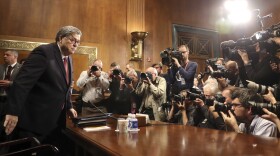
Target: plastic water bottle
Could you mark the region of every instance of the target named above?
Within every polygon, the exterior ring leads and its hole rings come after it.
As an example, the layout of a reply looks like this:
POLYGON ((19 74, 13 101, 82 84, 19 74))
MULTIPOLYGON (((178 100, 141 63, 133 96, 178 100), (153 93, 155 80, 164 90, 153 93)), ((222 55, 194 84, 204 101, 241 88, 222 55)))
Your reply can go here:
POLYGON ((131 114, 130 117, 131 115, 130 124, 130 131, 138 131, 138 120, 135 115, 136 114, 131 114))

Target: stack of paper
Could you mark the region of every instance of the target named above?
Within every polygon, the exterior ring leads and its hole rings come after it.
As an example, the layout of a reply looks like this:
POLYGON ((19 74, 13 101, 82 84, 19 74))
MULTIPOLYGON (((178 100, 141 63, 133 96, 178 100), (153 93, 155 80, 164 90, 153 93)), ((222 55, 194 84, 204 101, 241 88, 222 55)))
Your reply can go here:
POLYGON ((106 130, 110 130, 111 128, 107 126, 100 126, 96 127, 86 127, 82 129, 85 130, 87 132, 100 131, 106 130))

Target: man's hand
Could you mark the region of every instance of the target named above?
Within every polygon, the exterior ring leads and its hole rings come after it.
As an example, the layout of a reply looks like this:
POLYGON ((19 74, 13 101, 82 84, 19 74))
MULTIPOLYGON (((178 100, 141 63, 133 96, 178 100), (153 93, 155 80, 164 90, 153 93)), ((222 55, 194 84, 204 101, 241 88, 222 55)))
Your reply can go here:
POLYGON ((71 108, 72 109, 69 109, 67 113, 70 118, 76 118, 77 117, 77 113, 75 109, 71 108))
POLYGON ((177 105, 180 110, 185 110, 185 102, 181 103, 182 102, 178 102, 177 105))
POLYGON ((0 80, 0 87, 9 87, 11 83, 11 81, 7 80, 0 80))
POLYGON ((172 56, 172 60, 174 60, 174 64, 178 67, 180 67, 181 66, 177 58, 173 57, 172 56))
POLYGON ((5 119, 4 124, 3 126, 5 127, 5 131, 6 135, 8 135, 12 133, 17 124, 18 120, 18 116, 8 115, 6 115, 5 119))
POLYGON ((200 106, 201 107, 204 105, 204 101, 202 99, 196 98, 194 102, 200 106))
POLYGON ((230 110, 228 111, 229 115, 230 116, 228 116, 222 112, 220 112, 222 116, 222 117, 224 120, 225 124, 229 126, 236 132, 240 132, 236 119, 230 110))
POLYGON ((278 121, 279 123, 279 119, 276 114, 273 113, 269 111, 265 108, 261 109, 267 114, 262 115, 261 117, 265 119, 269 120, 275 123, 278 121))
POLYGON ((275 98, 270 89, 268 89, 268 94, 263 95, 264 99, 268 101, 273 104, 277 103, 276 99, 275 98))
POLYGON ((247 52, 244 50, 240 49, 239 48, 238 53, 242 59, 245 65, 249 63, 249 58, 247 52))

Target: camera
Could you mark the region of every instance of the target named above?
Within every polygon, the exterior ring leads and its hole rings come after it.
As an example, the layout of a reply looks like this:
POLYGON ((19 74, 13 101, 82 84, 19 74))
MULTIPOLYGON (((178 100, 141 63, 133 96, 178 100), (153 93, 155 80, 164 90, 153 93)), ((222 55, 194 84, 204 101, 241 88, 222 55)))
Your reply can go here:
POLYGON ((222 96, 222 94, 216 94, 215 96, 215 100, 220 103, 224 103, 225 102, 225 98, 226 97, 222 96))
POLYGON ((99 69, 99 67, 94 65, 92 66, 91 67, 90 72, 92 73, 98 71, 99 69))
POLYGON ((278 104, 262 103, 257 103, 253 101, 249 101, 248 103, 252 106, 251 108, 253 116, 254 115, 260 115, 260 116, 264 114, 265 114, 262 109, 263 108, 265 108, 271 112, 277 115, 279 119, 280 115, 280 104, 276 103, 278 104))
POLYGON ((141 79, 146 79, 149 78, 152 82, 153 78, 152 80, 152 74, 148 72, 146 73, 141 73, 140 76, 141 79))
POLYGON ((185 100, 185 96, 183 96, 180 94, 176 95, 174 95, 173 98, 174 101, 177 102, 181 102, 185 100))
POLYGON ((220 46, 222 50, 224 57, 230 60, 234 60, 241 59, 238 55, 237 49, 243 49, 250 53, 251 52, 255 52, 255 48, 254 44, 259 42, 259 46, 261 51, 265 50, 267 52, 272 55, 276 55, 275 54, 280 47, 280 46, 273 41, 272 42, 271 38, 276 37, 280 37, 280 23, 274 25, 263 31, 259 31, 255 33, 250 37, 246 38, 241 38, 236 41, 231 40, 227 41, 221 42, 220 46))
POLYGON ((216 101, 214 107, 214 111, 217 112, 222 112, 226 114, 228 114, 228 110, 231 110, 231 105, 227 105, 223 103, 219 102, 216 101))
POLYGON ((231 75, 231 74, 228 70, 224 69, 223 70, 219 70, 210 72, 211 77, 218 78, 223 78, 221 77, 225 78, 229 78, 231 75))
POLYGON ((120 75, 122 72, 120 69, 114 69, 112 72, 113 75, 116 76, 120 75))
POLYGON ((126 84, 131 84, 132 83, 132 79, 128 77, 125 77, 124 82, 126 84))
POLYGON ((190 100, 196 100, 196 98, 198 98, 204 101, 205 99, 205 98, 204 94, 192 93, 194 92, 187 91, 187 97, 186 98, 190 100))
POLYGON ((170 108, 172 105, 172 103, 168 101, 166 103, 162 103, 161 105, 163 109, 170 108))
POLYGON ((171 66, 173 65, 174 60, 171 58, 173 57, 177 59, 179 60, 177 61, 182 61, 183 59, 183 57, 182 52, 175 50, 172 48, 166 48, 166 49, 160 52, 160 56, 162 59, 162 64, 170 67, 171 66))

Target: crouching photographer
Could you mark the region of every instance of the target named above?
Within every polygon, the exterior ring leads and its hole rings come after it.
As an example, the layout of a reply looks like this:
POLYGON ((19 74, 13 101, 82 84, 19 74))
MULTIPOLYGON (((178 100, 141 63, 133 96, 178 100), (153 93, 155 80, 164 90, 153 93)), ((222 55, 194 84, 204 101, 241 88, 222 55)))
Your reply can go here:
POLYGON ((187 98, 187 94, 186 90, 184 90, 179 93, 181 94, 175 95, 172 98, 172 103, 170 104, 168 103, 162 104, 166 107, 171 107, 169 113, 168 111, 168 116, 167 118, 168 122, 181 124, 184 125, 189 125, 188 115, 189 113, 188 108, 193 104, 191 100, 189 100, 188 96, 187 98))
POLYGON ((259 103, 263 101, 260 95, 249 89, 245 88, 238 88, 233 91, 232 96, 233 101, 232 99, 231 107, 233 112, 229 111, 228 112, 229 116, 222 112, 221 113, 226 125, 234 131, 239 133, 243 133, 263 136, 272 137, 277 137, 277 130, 276 125, 272 122, 260 117, 259 113, 261 113, 256 110, 262 109, 262 105, 258 105, 255 103, 259 103), (241 123, 238 125, 237 121, 241 123))
POLYGON ((223 129, 224 125, 223 121, 217 112, 214 111, 214 102, 216 99, 215 95, 218 93, 218 84, 216 80, 212 78, 211 78, 206 81, 205 87, 204 85, 203 90, 204 94, 196 97, 197 94, 190 92, 188 92, 187 97, 194 102, 195 106, 195 110, 194 111, 189 113, 189 121, 194 121, 193 124, 195 126, 207 128, 218 129, 223 129))
POLYGON ((119 108, 121 114, 134 113, 132 114, 139 113, 138 110, 141 104, 142 99, 141 96, 137 95, 135 92, 135 90, 138 84, 139 84, 139 80, 137 72, 135 70, 131 70, 126 73, 125 77, 121 79, 120 84, 120 100, 121 102, 118 108, 119 108))

